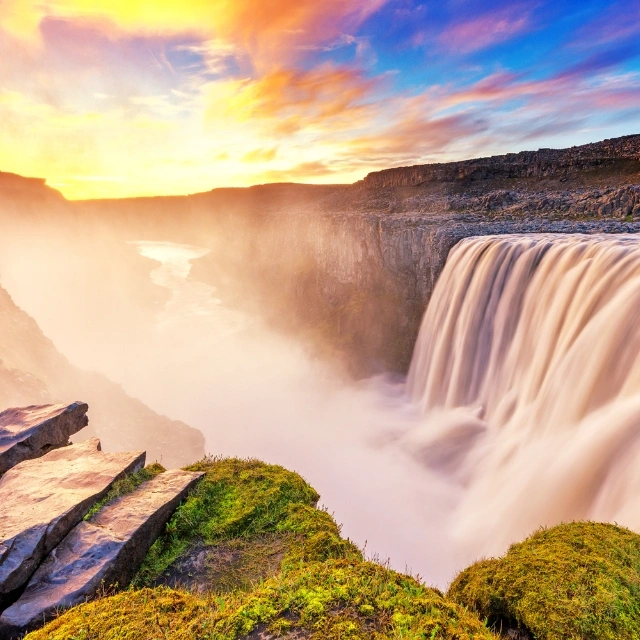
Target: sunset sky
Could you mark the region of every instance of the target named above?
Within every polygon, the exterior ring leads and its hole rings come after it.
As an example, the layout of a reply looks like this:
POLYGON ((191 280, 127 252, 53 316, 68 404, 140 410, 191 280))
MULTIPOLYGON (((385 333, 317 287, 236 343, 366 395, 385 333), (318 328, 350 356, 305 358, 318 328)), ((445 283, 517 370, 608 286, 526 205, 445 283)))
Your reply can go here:
POLYGON ((640 2, 636 0, 483 0, 158 0, 139 2, 128 0, 0 0, 0 170, 44 178, 69 198, 191 193, 221 186, 240 186, 275 181, 352 182, 379 168, 546 147, 562 147, 640 131, 640 2))

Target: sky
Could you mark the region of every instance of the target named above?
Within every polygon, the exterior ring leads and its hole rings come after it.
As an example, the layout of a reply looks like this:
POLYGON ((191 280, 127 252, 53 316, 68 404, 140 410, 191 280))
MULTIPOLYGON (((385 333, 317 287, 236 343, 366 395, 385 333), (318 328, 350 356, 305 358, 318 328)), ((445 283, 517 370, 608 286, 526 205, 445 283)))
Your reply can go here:
POLYGON ((346 183, 362 179, 368 172, 394 166, 446 161, 544 147, 563 147, 640 132, 640 2, 636 0, 217 0, 94 0, 0 0, 0 170, 47 178, 47 182, 70 199, 194 193, 224 186, 245 186, 270 182, 346 183))

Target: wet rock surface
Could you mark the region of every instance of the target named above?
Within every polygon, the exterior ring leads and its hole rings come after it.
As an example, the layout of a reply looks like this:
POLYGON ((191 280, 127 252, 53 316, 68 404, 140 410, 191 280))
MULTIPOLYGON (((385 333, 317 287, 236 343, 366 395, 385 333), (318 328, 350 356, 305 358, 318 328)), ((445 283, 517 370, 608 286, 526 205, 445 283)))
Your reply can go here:
POLYGON ((78 524, 37 570, 23 594, 14 604, 4 611, 0 619, 0 637, 39 627, 58 610, 78 604, 95 596, 101 590, 127 586, 142 563, 149 549, 182 499, 203 474, 178 470, 163 472, 127 495, 106 506, 88 521, 78 524))
POLYGON ((0 413, 0 475, 21 462, 39 457, 54 449, 67 445, 70 436, 84 428, 88 423, 87 413, 88 404, 76 402, 70 405, 35 405, 23 408, 11 408, 0 413))
POLYGON ((115 480, 144 467, 145 452, 123 453, 105 453, 101 451, 99 440, 94 438, 85 442, 52 451, 40 458, 23 462, 7 472, 0 481, 0 602, 26 583, 47 554, 51 552, 97 501, 105 495, 115 480))

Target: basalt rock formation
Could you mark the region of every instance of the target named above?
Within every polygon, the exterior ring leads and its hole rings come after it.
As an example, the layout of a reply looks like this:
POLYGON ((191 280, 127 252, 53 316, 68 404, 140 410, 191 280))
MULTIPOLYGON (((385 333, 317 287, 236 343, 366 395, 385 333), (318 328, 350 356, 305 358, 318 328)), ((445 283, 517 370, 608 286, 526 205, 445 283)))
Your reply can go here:
POLYGON ((16 634, 39 627, 57 611, 79 604, 94 596, 102 589, 115 585, 126 586, 131 581, 153 543, 157 539, 173 512, 203 474, 173 469, 160 474, 101 510, 88 521, 80 522, 38 568, 21 597, 0 615, 0 633, 16 634))
POLYGON ((0 413, 0 475, 24 460, 36 458, 46 454, 51 450, 68 444, 69 437, 84 428, 88 423, 87 413, 88 405, 84 403, 76 403, 67 406, 61 405, 30 406, 23 409, 8 409, 0 413))
POLYGON ((369 174, 364 180, 364 187, 370 189, 392 187, 414 186, 427 182, 484 181, 499 178, 528 178, 561 177, 567 179, 572 175, 592 170, 616 168, 629 162, 636 163, 640 169, 640 135, 633 135, 567 149, 543 149, 456 162, 422 165, 389 169, 369 174))
POLYGON ((92 598, 102 589, 114 589, 128 585, 178 505, 204 473, 179 470, 167 471, 158 465, 144 468, 145 452, 104 453, 97 438, 64 447, 69 435, 87 424, 87 404, 76 403, 68 407, 54 406, 9 409, 0 414, 6 432, 18 446, 18 456, 13 445, 5 450, 14 454, 2 459, 6 472, 0 477, 0 640, 22 637, 25 632, 38 627, 58 611, 92 598), (42 450, 49 446, 58 447, 46 453, 42 450))
POLYGON ((52 551, 98 500, 104 496, 117 479, 140 470, 144 465, 145 453, 103 453, 98 439, 90 439, 82 443, 52 451, 45 456, 23 462, 5 473, 0 481, 0 597, 7 596, 26 583, 43 559, 52 551))

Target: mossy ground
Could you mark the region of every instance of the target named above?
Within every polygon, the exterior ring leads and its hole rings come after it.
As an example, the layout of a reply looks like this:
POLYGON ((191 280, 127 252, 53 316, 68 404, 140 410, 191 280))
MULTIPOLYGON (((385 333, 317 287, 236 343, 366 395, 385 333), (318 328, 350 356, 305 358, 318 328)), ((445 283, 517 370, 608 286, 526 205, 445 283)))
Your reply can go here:
POLYGON ((425 587, 413 579, 371 562, 343 560, 331 560, 309 564, 284 572, 248 593, 238 592, 224 596, 204 598, 163 588, 126 592, 73 609, 41 630, 28 635, 29 640, 118 640, 164 638, 179 640, 233 640, 246 638, 257 628, 262 627, 276 638, 298 630, 298 637, 320 638, 324 640, 400 638, 438 640, 488 640, 495 638, 479 619, 435 590, 425 587))
POLYGON ((541 530, 523 542, 513 545, 503 558, 480 561, 463 571, 453 582, 448 593, 449 597, 497 625, 517 624, 527 630, 537 640, 628 640, 640 638, 640 536, 626 529, 614 525, 589 522, 576 522, 541 530))
POLYGON ((434 590, 378 564, 365 561, 356 546, 341 537, 340 530, 331 515, 314 507, 319 495, 299 476, 280 467, 251 460, 209 459, 189 468, 206 472, 205 477, 171 519, 163 536, 156 542, 130 590, 74 608, 27 637, 31 640, 122 640, 168 638, 179 640, 211 639, 224 640, 259 637, 320 638, 331 640, 354 638, 416 638, 434 640, 463 640, 495 638, 479 618, 434 590), (180 574, 176 567, 189 568, 189 560, 205 549, 213 560, 204 573, 209 586, 198 594, 160 586, 143 588, 180 574))
MULTIPOLYGON (((325 538, 335 545, 348 549, 350 544, 341 539, 338 528, 332 518, 314 507, 319 498, 315 490, 297 474, 276 465, 269 465, 255 460, 223 459, 211 458, 187 467, 192 471, 205 471, 205 476, 188 498, 178 509, 168 524, 165 533, 155 542, 134 582, 135 586, 153 586, 169 570, 170 566, 195 547, 204 545, 212 548, 238 539, 249 540, 268 533, 299 533, 295 528, 305 531, 305 548, 319 544, 318 540, 310 540, 314 535, 326 542, 325 538)), ((311 553, 291 549, 290 553, 311 553)))

